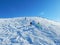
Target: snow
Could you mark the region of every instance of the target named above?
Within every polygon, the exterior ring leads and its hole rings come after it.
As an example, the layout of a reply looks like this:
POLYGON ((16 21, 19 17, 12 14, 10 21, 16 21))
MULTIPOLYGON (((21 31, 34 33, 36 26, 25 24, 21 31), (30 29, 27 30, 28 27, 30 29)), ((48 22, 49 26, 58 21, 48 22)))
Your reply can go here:
POLYGON ((18 17, 14 18, 1 18, 0 21, 0 45, 60 45, 60 23, 58 22, 52 21, 44 18, 38 17, 18 17))

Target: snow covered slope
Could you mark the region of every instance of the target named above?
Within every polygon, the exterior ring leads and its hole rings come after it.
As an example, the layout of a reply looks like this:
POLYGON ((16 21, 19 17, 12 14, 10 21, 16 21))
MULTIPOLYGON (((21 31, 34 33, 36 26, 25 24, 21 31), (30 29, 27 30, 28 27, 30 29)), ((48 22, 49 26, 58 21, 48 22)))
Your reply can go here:
POLYGON ((39 17, 20 17, 16 18, 10 18, 0 19, 0 45, 60 45, 60 23, 49 20, 39 17))

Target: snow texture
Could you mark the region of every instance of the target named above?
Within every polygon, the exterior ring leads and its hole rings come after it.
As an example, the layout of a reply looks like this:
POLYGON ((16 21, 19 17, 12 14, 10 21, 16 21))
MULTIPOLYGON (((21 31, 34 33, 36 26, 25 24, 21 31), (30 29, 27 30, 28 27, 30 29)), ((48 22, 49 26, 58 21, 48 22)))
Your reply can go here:
POLYGON ((49 20, 39 17, 19 17, 17 18, 6 18, 2 19, 4 18, 0 19, 0 45, 60 45, 60 23, 49 20))

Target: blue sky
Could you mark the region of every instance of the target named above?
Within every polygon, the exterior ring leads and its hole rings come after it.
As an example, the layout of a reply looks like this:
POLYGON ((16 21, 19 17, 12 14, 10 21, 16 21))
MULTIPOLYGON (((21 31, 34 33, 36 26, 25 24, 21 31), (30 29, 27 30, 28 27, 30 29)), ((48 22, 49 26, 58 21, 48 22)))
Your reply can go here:
POLYGON ((0 18, 6 18, 13 17, 26 16, 38 16, 46 18, 57 21, 60 21, 60 0, 0 0, 0 18))

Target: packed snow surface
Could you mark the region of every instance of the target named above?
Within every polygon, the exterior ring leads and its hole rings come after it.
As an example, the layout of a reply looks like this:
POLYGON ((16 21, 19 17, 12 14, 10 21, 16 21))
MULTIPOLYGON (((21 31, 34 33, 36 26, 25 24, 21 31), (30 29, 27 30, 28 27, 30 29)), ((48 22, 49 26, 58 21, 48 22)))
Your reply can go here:
POLYGON ((20 17, 16 18, 6 18, 2 19, 4 18, 0 19, 0 45, 60 45, 60 23, 49 20, 44 18, 38 17, 20 17))

